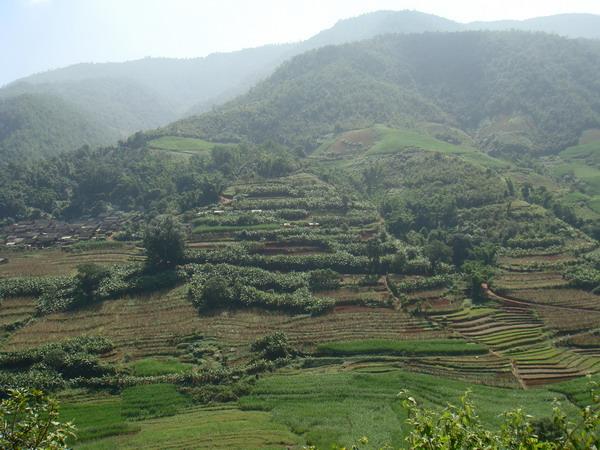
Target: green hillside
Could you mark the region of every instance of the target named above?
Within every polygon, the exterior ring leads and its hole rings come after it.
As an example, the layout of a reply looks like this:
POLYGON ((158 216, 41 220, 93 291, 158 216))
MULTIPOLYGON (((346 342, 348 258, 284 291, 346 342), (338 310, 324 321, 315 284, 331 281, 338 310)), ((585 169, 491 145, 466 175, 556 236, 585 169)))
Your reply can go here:
POLYGON ((584 41, 572 41, 549 35, 513 32, 499 33, 464 32, 447 34, 398 35, 308 52, 283 65, 266 81, 258 85, 248 94, 208 114, 176 122, 165 129, 164 133, 192 135, 220 140, 245 139, 257 142, 273 139, 311 152, 319 146, 322 137, 337 130, 349 130, 381 123, 398 127, 413 127, 423 122, 441 123, 459 128, 474 138, 478 146, 492 153, 507 156, 556 152, 576 143, 582 131, 598 123, 596 72, 600 63, 598 48, 584 41))
MULTIPOLYGON (((84 63, 32 75, 16 81, 0 89, 0 99, 22 94, 38 94, 58 96, 85 117, 90 115, 102 132, 100 143, 113 143, 118 139, 139 130, 151 129, 184 117, 205 112, 248 91, 256 83, 272 74, 283 62, 312 49, 358 41, 389 33, 447 32, 484 29, 505 30, 517 29, 548 32, 570 37, 598 37, 598 16, 580 14, 561 15, 517 21, 462 24, 436 16, 415 11, 379 11, 343 20, 303 42, 265 46, 226 53, 213 54, 202 58, 177 59, 169 58, 148 58, 120 63, 84 63)), ((406 90, 387 84, 390 80, 368 80, 363 72, 359 76, 367 83, 372 95, 366 106, 378 109, 384 106, 386 93, 390 91, 403 110, 410 108, 410 113, 384 110, 374 117, 355 110, 349 117, 328 117, 344 128, 355 128, 380 122, 408 120, 410 126, 414 117, 448 121, 454 125, 458 123, 464 128, 463 117, 450 117, 445 113, 457 114, 445 106, 461 102, 466 96, 454 85, 443 89, 447 92, 455 91, 459 98, 442 99, 442 105, 437 104, 439 92, 423 92, 423 96, 416 94, 412 85, 406 90), (442 107, 443 115, 434 106, 442 107)), ((481 126, 487 148, 498 147, 518 152, 525 148, 551 148, 572 142, 572 136, 562 138, 555 142, 545 142, 545 129, 539 130, 536 123, 530 123, 530 110, 514 117, 504 117, 505 105, 491 104, 492 112, 499 110, 501 117, 492 117, 490 123, 468 123, 470 131, 481 126)), ((500 62, 501 66, 484 69, 488 75, 501 74, 508 66, 512 68, 533 63, 529 58, 521 56, 523 61, 515 60, 500 62)), ((541 72, 524 74, 524 78, 534 79, 539 76, 547 86, 553 86, 555 82, 548 73, 541 72)), ((52 144, 31 141, 30 147, 41 148, 41 155, 56 153, 52 144)), ((346 100, 345 106, 356 109, 354 102, 363 103, 365 99, 356 98, 346 100)), ((560 128, 562 121, 552 117, 534 117, 534 121, 541 120, 553 121, 560 128)), ((428 74, 446 73, 438 67, 423 67, 428 74)), ((314 148, 314 140, 298 139, 303 147, 314 148)), ((73 139, 74 146, 65 149, 76 148, 88 142, 84 139, 73 139)), ((489 86, 490 90, 510 88, 517 90, 524 86, 489 86)), ((583 105, 578 99, 575 104, 566 106, 576 111, 583 105)), ((399 79, 390 81, 394 84, 408 80, 398 71, 399 79)), ((537 51, 523 46, 522 53, 528 55, 537 51)), ((447 65, 438 55, 428 59, 447 65)), ((478 96, 485 96, 487 92, 466 92, 478 96)), ((364 60, 369 65, 369 58, 382 59, 372 54, 364 60)), ((453 55, 453 61, 461 61, 461 55, 453 55)), ((372 60, 375 66, 388 63, 372 60)), ((335 88, 330 86, 332 96, 336 97, 335 88)), ((537 65, 541 68, 545 63, 538 60, 537 65)), ((309 114, 320 113, 306 109, 309 114)), ((233 135, 243 132, 235 129, 233 135)))
POLYGON ((14 97, 0 98, 0 156, 3 165, 12 160, 25 160, 33 157, 48 156, 75 149, 87 144, 93 146, 114 142, 119 135, 113 130, 108 130, 99 123, 93 115, 84 113, 75 106, 55 96, 38 94, 23 94, 14 97))
MULTIPOLYGON (((403 399, 446 413, 448 426, 426 425, 436 437, 453 425, 464 431, 476 419, 460 418, 455 406, 467 392, 481 421, 476 434, 501 430, 506 440, 542 439, 554 450, 584 431, 595 440, 600 435, 599 398, 590 391, 600 379, 600 89, 600 50, 596 44, 543 34, 480 31, 381 36, 371 40, 312 50, 290 60, 248 93, 214 110, 150 131, 140 131, 107 146, 75 148, 78 140, 101 138, 137 123, 155 123, 177 110, 135 82, 112 83, 103 77, 88 85, 88 65, 70 69, 82 79, 60 81, 58 72, 40 76, 39 92, 0 99, 0 140, 7 162, 0 165, 0 390, 41 388, 60 401, 60 421, 73 421, 78 433, 67 438, 66 447, 78 449, 253 449, 354 448, 415 448, 405 440, 417 427, 403 399), (92 84, 102 97, 94 109, 94 93, 92 84), (578 420, 597 414, 583 426, 578 420)), ((526 448, 512 443, 503 446, 455 444, 459 448, 526 448)), ((355 21, 331 36, 349 41, 355 21)), ((423 26, 450 26, 446 23, 420 16, 423 26)), ((373 31, 386 14, 370 16, 373 31)))

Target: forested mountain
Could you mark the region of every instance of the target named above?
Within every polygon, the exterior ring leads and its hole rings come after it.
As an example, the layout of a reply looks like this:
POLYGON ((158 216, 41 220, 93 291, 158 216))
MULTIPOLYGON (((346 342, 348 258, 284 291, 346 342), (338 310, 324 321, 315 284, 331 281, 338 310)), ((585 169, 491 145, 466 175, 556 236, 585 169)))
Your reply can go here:
POLYGON ((67 149, 74 149, 84 144, 95 145, 106 144, 109 140, 118 138, 118 132, 111 133, 96 121, 93 116, 84 114, 74 106, 66 102, 59 97, 47 94, 33 94, 29 93, 0 99, 0 160, 4 163, 11 160, 24 159, 35 156, 46 156, 58 153, 67 149))
POLYGON ((162 132, 169 134, 193 135, 225 142, 247 139, 256 142, 272 139, 312 152, 320 143, 322 137, 336 130, 353 129, 379 123, 405 127, 415 127, 432 122, 459 128, 471 135, 481 147, 495 153, 518 155, 525 152, 546 153, 558 151, 576 143, 582 130, 600 125, 600 87, 597 74, 600 69, 600 50, 593 42, 571 40, 551 35, 520 32, 461 32, 382 36, 372 40, 321 49, 303 54, 286 63, 267 80, 256 86, 250 93, 210 113, 176 122, 162 132))
POLYGON ((557 34, 563 36, 574 38, 583 38, 596 39, 600 38, 600 20, 597 15, 589 14, 559 14, 550 16, 533 18, 520 21, 512 20, 484 22, 473 22, 465 25, 464 28, 472 29, 493 30, 515 30, 538 31, 557 34))
MULTIPOLYGON (((100 132, 98 143, 111 143, 135 131, 160 126, 189 115, 202 113, 245 92, 258 81, 268 76, 283 62, 306 51, 327 45, 353 42, 387 33, 418 33, 428 31, 458 31, 468 29, 510 29, 514 28, 552 32, 572 37, 598 37, 600 18, 592 15, 561 15, 516 22, 500 22, 461 24, 435 16, 414 11, 380 11, 345 20, 303 42, 291 44, 273 45, 189 59, 150 58, 120 63, 80 64, 27 77, 0 89, 0 98, 14 97, 20 94, 46 94, 58 97, 72 109, 77 110, 80 117, 100 132)), ((59 150, 67 151, 95 141, 71 139, 68 146, 62 140, 37 141, 31 140, 16 147, 12 142, 17 138, 9 136, 13 131, 33 136, 40 135, 35 129, 39 124, 21 121, 20 129, 14 130, 4 127, 4 142, 0 144, 0 148, 10 147, 1 154, 4 161, 11 155, 25 154, 31 156, 52 154, 59 150)), ((67 130, 56 129, 55 135, 69 134, 67 130)), ((18 103, 23 96, 11 100, 18 103)))
MULTIPOLYGON (((11 84, 0 90, 0 98, 9 99, 14 106, 23 99, 22 94, 42 94, 49 102, 52 97, 60 101, 57 105, 66 105, 80 116, 79 122, 98 131, 98 139, 93 141, 76 139, 81 132, 73 134, 69 128, 62 129, 53 127, 55 136, 72 135, 70 142, 54 138, 39 141, 31 140, 14 145, 18 133, 33 136, 39 135, 39 122, 20 120, 18 129, 14 129, 6 122, 0 147, 3 161, 7 161, 11 155, 38 156, 73 150, 85 144, 110 144, 139 130, 154 128, 174 120, 186 114, 188 110, 199 112, 205 111, 213 104, 231 98, 247 89, 261 76, 266 76, 287 50, 287 46, 268 46, 226 54, 216 54, 209 57, 185 60, 149 58, 125 63, 81 64, 32 76, 11 84)), ((24 104, 19 109, 28 109, 30 105, 24 104)))

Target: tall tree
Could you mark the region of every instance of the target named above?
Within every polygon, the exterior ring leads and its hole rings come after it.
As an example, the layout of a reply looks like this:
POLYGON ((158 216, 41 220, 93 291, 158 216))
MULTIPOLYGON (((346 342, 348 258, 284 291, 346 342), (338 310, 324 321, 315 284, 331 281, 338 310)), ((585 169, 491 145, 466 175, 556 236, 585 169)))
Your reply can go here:
POLYGON ((143 244, 146 251, 149 266, 155 269, 163 269, 175 266, 183 260, 185 247, 185 238, 183 228, 181 224, 174 216, 168 215, 160 215, 151 221, 146 228, 144 235, 143 244))

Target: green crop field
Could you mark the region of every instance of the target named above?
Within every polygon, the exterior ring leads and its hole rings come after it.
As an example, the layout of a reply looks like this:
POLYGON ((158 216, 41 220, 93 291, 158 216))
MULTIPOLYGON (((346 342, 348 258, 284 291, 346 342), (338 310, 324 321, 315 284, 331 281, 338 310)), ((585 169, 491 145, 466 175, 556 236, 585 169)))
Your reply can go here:
POLYGON ((182 449, 197 448, 253 450, 266 449, 274 450, 287 447, 294 447, 302 440, 286 427, 273 421, 270 414, 262 411, 243 411, 233 408, 223 408, 215 407, 186 412, 175 416, 139 422, 140 431, 134 434, 84 443, 74 448, 85 450, 107 450, 116 448, 129 449, 182 449))
POLYGON ((162 136, 162 137, 149 141, 148 146, 153 149, 169 151, 177 153, 190 154, 205 153, 209 152, 214 148, 219 148, 227 145, 226 144, 211 142, 196 138, 181 137, 175 136, 162 136))
POLYGON ((381 446, 387 443, 396 446, 402 445, 406 429, 404 422, 406 417, 396 396, 401 390, 407 390, 420 401, 428 405, 444 405, 448 402, 456 402, 468 388, 482 418, 489 425, 498 424, 500 412, 510 409, 516 404, 523 405, 528 413, 540 417, 547 416, 551 411, 553 399, 561 394, 543 390, 521 391, 510 389, 493 388, 398 370, 367 367, 361 370, 350 372, 341 372, 325 369, 299 373, 289 372, 262 378, 250 395, 241 399, 240 404, 244 410, 260 409, 270 411, 276 421, 284 424, 304 436, 308 442, 324 448, 334 442, 345 445, 367 434, 374 446, 381 446))
POLYGON ((128 365, 132 369, 132 374, 138 376, 151 376, 185 372, 190 370, 192 366, 189 364, 181 362, 175 358, 171 357, 157 357, 155 358, 146 358, 135 361, 128 365))

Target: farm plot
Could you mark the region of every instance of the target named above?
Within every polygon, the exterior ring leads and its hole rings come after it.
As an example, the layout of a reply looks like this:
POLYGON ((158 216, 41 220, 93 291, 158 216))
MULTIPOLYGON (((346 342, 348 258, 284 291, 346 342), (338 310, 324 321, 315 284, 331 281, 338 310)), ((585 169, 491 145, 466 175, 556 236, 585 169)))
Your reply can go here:
POLYGON ((559 254, 549 255, 508 256, 500 256, 498 259, 498 265, 503 269, 511 271, 527 271, 532 269, 541 270, 545 269, 548 270, 559 269, 567 265, 577 263, 577 257, 564 253, 559 254))
POLYGON ((103 265, 111 265, 142 259, 141 254, 139 250, 132 246, 127 245, 121 248, 75 252, 69 252, 59 249, 48 249, 32 251, 14 252, 8 256, 9 262, 0 266, 0 277, 23 277, 32 276, 65 275, 74 272, 78 265, 92 262, 103 265))
POLYGON ((171 450, 197 448, 253 450, 260 449, 295 448, 303 443, 302 439, 293 433, 284 425, 273 421, 271 413, 259 411, 242 411, 234 407, 219 406, 215 407, 192 408, 185 412, 169 417, 147 420, 138 422, 139 432, 85 443, 75 448, 84 450, 133 449, 167 449, 171 450))
POLYGON ((505 297, 541 305, 556 306, 567 308, 586 310, 600 311, 600 296, 595 295, 579 289, 562 288, 560 289, 528 289, 510 290, 505 293, 505 297))
POLYGON ((142 358, 150 356, 165 356, 178 355, 177 344, 187 336, 198 335, 215 338, 227 346, 231 358, 235 358, 248 351, 249 343, 260 337, 278 330, 284 331, 295 344, 310 347, 322 342, 370 338, 393 339, 404 339, 416 336, 423 339, 445 337, 448 333, 422 319, 415 318, 405 312, 386 308, 372 308, 351 306, 336 308, 331 313, 314 317, 306 315, 291 315, 278 312, 251 309, 215 312, 201 316, 187 298, 187 291, 184 286, 168 292, 147 296, 130 297, 104 302, 93 308, 72 312, 52 314, 38 319, 33 323, 13 333, 4 345, 5 350, 28 348, 81 335, 101 335, 110 338, 116 345, 117 357, 142 358))
POLYGON ((218 149, 227 146, 227 144, 211 142, 196 138, 173 136, 162 136, 162 137, 149 141, 148 145, 150 149, 171 152, 176 154, 191 155, 211 152, 214 148, 218 149))
POLYGON ((566 311, 562 308, 549 307, 536 305, 534 308, 537 314, 543 321, 547 327, 558 335, 567 335, 587 330, 592 330, 600 328, 600 312, 581 310, 575 310, 571 309, 566 311))
POLYGON ((253 411, 243 412, 233 406, 200 407, 188 405, 189 401, 167 384, 156 384, 125 389, 121 395, 78 392, 66 392, 60 395, 61 403, 61 419, 73 421, 77 428, 77 440, 69 443, 78 449, 147 448, 165 449, 208 448, 274 448, 278 445, 295 445, 303 442, 285 427, 272 422, 270 413, 253 411))
POLYGON ((347 244, 353 237, 354 242, 362 241, 361 233, 375 233, 379 228, 381 219, 373 205, 343 195, 333 186, 310 174, 298 174, 293 176, 275 179, 260 183, 252 183, 231 185, 226 191, 227 201, 220 209, 199 211, 197 217, 192 220, 192 240, 197 244, 202 241, 242 241, 255 243, 253 251, 266 255, 297 254, 311 254, 333 250, 330 244, 343 240, 347 244))
POLYGON ((26 297, 15 297, 11 298, 5 298, 0 301, 0 328, 6 328, 32 317, 36 309, 36 301, 34 298, 26 297))
POLYGON ((580 356, 573 352, 555 348, 552 344, 543 323, 534 313, 531 309, 503 305, 484 308, 480 311, 475 308, 443 316, 433 316, 462 335, 476 341, 487 345, 494 351, 509 358, 512 362, 515 374, 525 386, 537 385, 555 381, 562 381, 580 376, 585 373, 585 363, 580 356))
POLYGON ((494 286, 498 288, 506 290, 529 289, 555 288, 564 286, 568 284, 568 281, 564 279, 560 272, 552 271, 546 272, 542 271, 540 272, 503 272, 494 278, 494 286))
MULTIPOLYGON (((369 371, 375 372, 377 366, 382 373, 388 371, 392 368, 418 372, 463 381, 468 381, 472 383, 516 388, 520 387, 517 379, 513 373, 513 369, 510 360, 503 356, 492 353, 487 353, 476 355, 449 355, 404 357, 380 355, 364 355, 344 358, 343 366, 345 370, 355 370, 367 367, 369 371)), ((327 365, 328 359, 321 357, 311 361, 308 367, 315 367, 319 365, 327 365)), ((334 362, 339 362, 339 358, 329 358, 334 362)))
MULTIPOLYGON (((399 389, 406 389, 419 401, 429 406, 444 405, 448 402, 455 402, 468 388, 472 392, 471 396, 484 423, 488 425, 496 425, 500 419, 499 412, 511 409, 516 405, 523 405, 527 414, 542 417, 550 415, 553 398, 558 394, 542 389, 528 390, 508 389, 493 387, 417 373, 379 364, 367 364, 349 371, 328 367, 299 371, 285 370, 269 376, 261 377, 251 394, 240 399, 242 409, 270 411, 275 421, 284 424, 298 433, 309 443, 325 448, 334 442, 344 446, 365 435, 369 435, 369 444, 377 448, 387 443, 398 448, 405 444, 403 439, 407 429, 405 412, 400 406, 397 396, 399 389)), ((574 408, 563 395, 558 395, 573 412, 574 408)))

